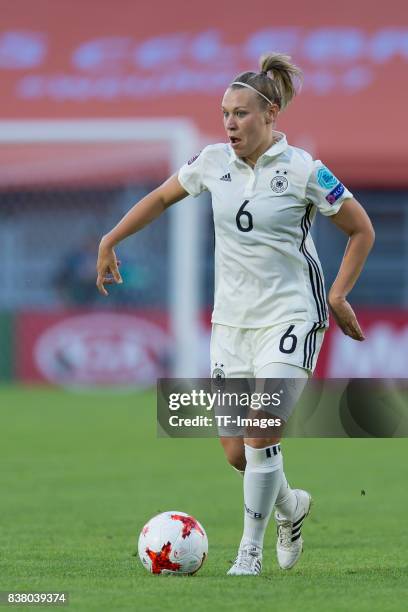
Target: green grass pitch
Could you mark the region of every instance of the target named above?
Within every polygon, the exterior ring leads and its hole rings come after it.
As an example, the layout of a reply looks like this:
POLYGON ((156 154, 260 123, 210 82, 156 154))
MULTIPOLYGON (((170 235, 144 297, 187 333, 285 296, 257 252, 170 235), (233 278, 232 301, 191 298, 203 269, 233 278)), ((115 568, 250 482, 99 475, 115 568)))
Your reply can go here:
POLYGON ((314 498, 313 512, 304 527, 305 549, 299 564, 291 572, 281 572, 275 561, 275 530, 272 522, 267 533, 263 575, 258 578, 225 576, 240 540, 242 521, 242 485, 240 477, 226 464, 218 439, 165 439, 156 437, 154 392, 115 395, 107 393, 68 393, 58 390, 5 388, 0 389, 1 467, 1 528, 0 591, 69 591, 71 610, 121 610, 178 611, 237 610, 322 611, 405 610, 408 599, 407 458, 408 440, 290 439, 283 443, 285 468, 290 484, 310 490, 314 498), (179 578, 149 575, 134 555, 139 531, 146 520, 160 511, 171 509, 192 513, 205 525, 209 539, 209 558, 195 577, 179 578))

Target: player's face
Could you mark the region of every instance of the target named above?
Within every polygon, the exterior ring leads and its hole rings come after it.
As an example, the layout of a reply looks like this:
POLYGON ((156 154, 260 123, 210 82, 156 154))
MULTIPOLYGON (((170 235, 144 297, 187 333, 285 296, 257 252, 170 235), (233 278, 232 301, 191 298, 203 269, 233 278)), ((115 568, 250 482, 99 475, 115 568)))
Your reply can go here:
POLYGON ((228 88, 224 95, 222 103, 222 109, 224 117, 224 126, 228 136, 231 146, 239 157, 249 157, 262 149, 266 150, 270 145, 272 134, 272 128, 277 112, 277 106, 273 104, 270 108, 265 109, 256 93, 245 88, 234 89, 228 88))

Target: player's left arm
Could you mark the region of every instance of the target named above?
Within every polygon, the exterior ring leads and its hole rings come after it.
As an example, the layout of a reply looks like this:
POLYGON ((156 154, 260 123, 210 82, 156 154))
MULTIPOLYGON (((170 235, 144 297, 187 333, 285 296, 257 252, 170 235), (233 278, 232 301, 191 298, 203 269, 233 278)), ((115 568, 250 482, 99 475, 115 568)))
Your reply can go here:
POLYGON ((358 341, 363 341, 365 338, 352 308, 347 300, 347 296, 354 286, 361 273, 368 255, 374 243, 375 235, 372 224, 363 207, 353 198, 346 198, 338 212, 330 217, 333 223, 349 237, 342 262, 335 280, 328 294, 329 305, 336 322, 345 334, 358 341))

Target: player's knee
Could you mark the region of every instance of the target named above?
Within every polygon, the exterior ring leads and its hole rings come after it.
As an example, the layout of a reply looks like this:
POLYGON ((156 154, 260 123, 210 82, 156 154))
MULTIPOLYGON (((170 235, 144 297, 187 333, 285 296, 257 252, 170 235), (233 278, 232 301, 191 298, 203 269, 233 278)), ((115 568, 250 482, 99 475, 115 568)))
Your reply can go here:
POLYGON ((272 446, 279 443, 281 438, 279 437, 266 438, 262 438, 256 437, 258 438, 245 438, 245 444, 254 448, 259 449, 265 448, 269 446, 272 446))
POLYGON ((224 450, 226 458, 230 465, 239 471, 244 471, 246 466, 246 461, 244 447, 242 439, 232 438, 225 438, 220 440, 224 450))
POLYGON ((228 460, 229 464, 237 470, 240 471, 244 471, 246 466, 246 460, 245 456, 240 455, 240 456, 234 454, 232 455, 226 455, 228 460))

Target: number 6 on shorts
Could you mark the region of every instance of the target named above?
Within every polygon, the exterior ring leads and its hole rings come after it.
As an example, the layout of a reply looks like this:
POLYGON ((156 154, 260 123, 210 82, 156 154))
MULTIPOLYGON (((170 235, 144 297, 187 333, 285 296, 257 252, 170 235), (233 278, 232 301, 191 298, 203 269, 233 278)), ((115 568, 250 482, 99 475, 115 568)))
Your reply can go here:
POLYGON ((280 340, 279 349, 282 353, 289 354, 294 352, 296 348, 297 344, 297 338, 295 334, 291 334, 295 326, 291 324, 290 326, 283 336, 282 336, 280 340), (289 342, 286 342, 286 348, 285 345, 285 341, 289 340, 289 342))

